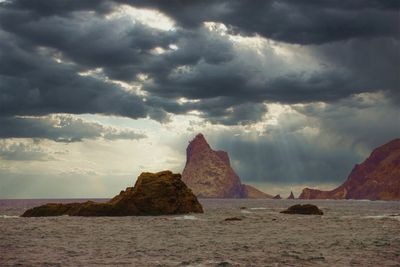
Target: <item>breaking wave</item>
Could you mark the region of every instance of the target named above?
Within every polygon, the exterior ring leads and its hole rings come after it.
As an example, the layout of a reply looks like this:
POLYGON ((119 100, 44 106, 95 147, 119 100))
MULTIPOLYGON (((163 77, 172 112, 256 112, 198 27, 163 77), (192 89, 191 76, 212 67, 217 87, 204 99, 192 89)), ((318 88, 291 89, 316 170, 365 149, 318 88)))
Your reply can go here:
POLYGON ((183 215, 185 216, 174 217, 175 220, 198 220, 200 219, 193 215, 183 215))
POLYGON ((3 219, 16 218, 20 218, 20 216, 18 216, 4 215, 0 214, 0 218, 3 219))

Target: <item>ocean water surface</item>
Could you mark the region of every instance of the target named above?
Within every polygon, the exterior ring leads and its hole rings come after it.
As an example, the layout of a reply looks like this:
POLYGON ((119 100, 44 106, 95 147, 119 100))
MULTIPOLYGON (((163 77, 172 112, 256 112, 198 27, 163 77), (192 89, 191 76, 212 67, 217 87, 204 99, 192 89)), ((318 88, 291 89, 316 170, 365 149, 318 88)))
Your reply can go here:
MULTIPOLYGON (((235 200, 220 200, 206 199, 200 200, 206 213, 167 216, 123 217, 62 217, 26 218, 18 217, 28 208, 50 202, 80 202, 88 199, 63 199, 53 200, 0 200, 0 266, 200 266, 400 266, 400 202, 337 200, 251 200, 247 199, 235 200), (326 215, 316 216, 280 214, 281 210, 298 203, 314 203, 323 210, 326 215), (224 221, 230 217, 237 217, 243 220, 231 221, 224 221)), ((95 201, 106 201, 106 199, 98 199, 95 201)))

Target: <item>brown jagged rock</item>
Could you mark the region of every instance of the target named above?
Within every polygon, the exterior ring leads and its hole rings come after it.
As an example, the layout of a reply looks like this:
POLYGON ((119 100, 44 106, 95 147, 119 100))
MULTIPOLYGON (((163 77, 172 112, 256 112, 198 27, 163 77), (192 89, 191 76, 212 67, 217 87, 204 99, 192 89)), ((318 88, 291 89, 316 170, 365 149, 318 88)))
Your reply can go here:
POLYGON ((400 200, 400 139, 396 139, 375 149, 367 159, 363 163, 355 165, 347 179, 342 185, 335 189, 330 191, 323 191, 314 189, 304 188, 299 198, 304 199, 358 199, 381 200, 400 200))
POLYGON ((229 155, 223 151, 213 151, 202 134, 198 134, 189 144, 186 151, 187 159, 185 167, 182 173, 182 179, 193 191, 198 197, 207 198, 242 198, 246 197, 246 193, 237 174, 234 171, 230 165, 229 155))
POLYGON ((264 198, 271 199, 272 197, 272 196, 261 191, 254 187, 249 185, 244 184, 242 185, 245 192, 245 194, 247 198, 258 199, 266 199, 264 198))
POLYGON ((288 198, 286 199, 295 199, 293 192, 291 190, 291 192, 288 198))
POLYGON ((181 179, 181 175, 173 173, 169 171, 154 173, 145 172, 140 175, 137 180, 134 187, 129 187, 109 201, 105 203, 97 203, 90 201, 82 203, 56 204, 52 203, 29 209, 21 217, 31 217, 54 216, 66 215, 75 216, 123 216, 146 215, 162 215, 173 214, 196 213, 202 213, 203 209, 196 197, 181 179))
POLYGON ((278 194, 276 195, 271 199, 282 199, 280 195, 281 194, 278 194))
POLYGON ((307 204, 301 205, 302 204, 298 204, 290 207, 286 210, 279 212, 281 213, 290 214, 294 214, 313 215, 323 215, 323 212, 316 206, 311 204, 307 204))

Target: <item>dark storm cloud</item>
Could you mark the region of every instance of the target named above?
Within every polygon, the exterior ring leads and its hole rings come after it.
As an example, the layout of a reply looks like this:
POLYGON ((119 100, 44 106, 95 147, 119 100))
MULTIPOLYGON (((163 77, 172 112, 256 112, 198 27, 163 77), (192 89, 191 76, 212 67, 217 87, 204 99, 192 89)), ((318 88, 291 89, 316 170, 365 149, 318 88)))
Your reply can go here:
POLYGON ((176 35, 172 32, 165 32, 149 27, 137 22, 133 23, 131 19, 125 17, 108 20, 102 17, 98 17, 90 14, 75 14, 68 17, 50 16, 52 17, 39 17, 29 12, 17 10, 7 10, 0 13, 0 22, 3 30, 18 36, 19 47, 23 41, 23 45, 32 49, 39 47, 45 47, 53 49, 56 52, 61 52, 63 59, 70 60, 79 65, 82 69, 87 68, 110 68, 109 72, 113 72, 113 67, 118 67, 114 72, 117 73, 124 68, 128 69, 130 73, 128 80, 133 80, 137 74, 146 62, 151 60, 150 50, 156 47, 168 48, 168 45, 176 40, 176 35))
POLYGON ((128 139, 141 139, 146 137, 145 135, 129 130, 120 130, 110 127, 106 127, 98 123, 84 121, 82 119, 64 115, 57 115, 59 116, 41 117, 0 117, 0 138, 28 138, 47 139, 59 142, 76 142, 81 141, 84 139, 90 139, 103 138, 107 140, 128 139))
POLYGON ((120 115, 133 118, 145 117, 147 108, 140 98, 123 90, 117 86, 102 80, 78 75, 80 67, 74 64, 59 64, 51 59, 49 55, 41 55, 35 52, 22 49, 9 41, 13 39, 8 35, 0 32, 1 38, 7 41, 0 43, 0 115, 40 115, 52 113, 99 113, 120 115))
POLYGON ((231 27, 233 31, 246 34, 258 34, 268 38, 290 43, 305 44, 319 44, 356 38, 385 37, 393 37, 398 39, 400 31, 398 21, 398 14, 400 7, 400 2, 395 0, 381 1, 377 0, 365 1, 342 1, 338 0, 322 1, 293 1, 289 0, 271 1, 260 0, 251 2, 238 0, 216 1, 127 1, 119 1, 133 5, 155 8, 173 18, 184 27, 198 27, 203 21, 214 21, 223 23, 231 27))
POLYGON ((44 0, 37 0, 33 1, 27 0, 14 0, 12 1, 7 1, 4 3, 0 3, 0 5, 7 5, 8 8, 15 10, 24 10, 29 11, 33 13, 38 16, 68 15, 72 12, 77 11, 92 11, 94 10, 99 13, 105 13, 109 12, 112 8, 112 2, 105 0, 69 0, 71 1, 57 0, 50 1, 44 0))
POLYGON ((397 99, 399 82, 398 68, 400 64, 399 47, 398 2, 390 1, 263 1, 250 4, 245 1, 114 1, 39 1, 36 6, 30 1, 11 1, 0 4, 0 114, 4 116, 25 115, 44 115, 54 113, 101 113, 136 118, 148 117, 160 121, 168 121, 168 113, 183 114, 196 110, 208 121, 229 125, 236 124, 250 124, 260 120, 265 112, 264 102, 297 103, 307 103, 316 101, 333 102, 358 93, 385 90, 397 99), (285 62, 273 48, 264 47, 265 57, 257 54, 256 49, 244 48, 216 30, 208 30, 203 24, 204 20, 224 23, 230 33, 261 36, 282 42, 305 45, 289 48, 301 54, 306 50, 313 56, 318 68, 309 69, 306 62, 285 62), (126 3, 135 7, 154 8, 174 19, 177 24, 174 30, 165 31, 153 28, 143 23, 126 16, 108 16, 118 7, 119 3, 126 3), (146 97, 127 91, 109 79, 142 84, 146 97), (84 76, 77 74, 98 70, 98 76, 84 76), (183 97, 191 101, 181 104, 178 100, 183 97), (138 78, 140 73, 147 76, 145 82, 138 78), (304 68, 292 69, 293 63, 304 68), (159 55, 157 49, 163 50, 159 55))
POLYGON ((366 150, 370 152, 375 148, 393 139, 400 137, 400 125, 399 108, 391 100, 391 94, 363 94, 344 99, 336 103, 327 105, 318 105, 310 104, 294 108, 300 113, 309 119, 317 121, 321 130, 320 135, 330 136, 331 139, 336 139, 343 143, 347 143, 350 148, 354 149, 358 146, 362 146, 366 150))

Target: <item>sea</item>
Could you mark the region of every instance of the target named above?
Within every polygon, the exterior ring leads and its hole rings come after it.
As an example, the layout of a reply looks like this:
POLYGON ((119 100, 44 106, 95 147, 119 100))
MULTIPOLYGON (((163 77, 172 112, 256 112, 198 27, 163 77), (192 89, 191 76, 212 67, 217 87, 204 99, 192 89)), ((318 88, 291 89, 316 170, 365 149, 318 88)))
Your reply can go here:
MULTIPOLYGON (((158 216, 102 217, 75 217, 65 216, 57 217, 25 218, 19 217, 26 209, 46 203, 62 203, 87 201, 88 199, 15 199, 11 200, 0 200, 0 266, 400 266, 400 202, 381 201, 331 200, 212 199, 200 199, 204 209, 204 214, 194 214, 158 216), (325 213, 321 216, 280 214, 280 212, 293 204, 315 204, 325 213), (233 217, 237 219, 229 221, 224 220, 233 217)), ((95 201, 107 201, 107 199, 95 199, 95 201)))

